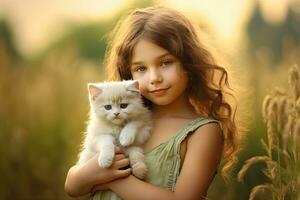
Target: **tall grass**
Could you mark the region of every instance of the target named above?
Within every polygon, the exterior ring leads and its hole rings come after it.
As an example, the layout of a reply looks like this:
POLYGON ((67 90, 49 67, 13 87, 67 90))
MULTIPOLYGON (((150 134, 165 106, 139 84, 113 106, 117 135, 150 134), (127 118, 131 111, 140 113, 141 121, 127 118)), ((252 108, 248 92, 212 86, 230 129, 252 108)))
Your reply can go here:
POLYGON ((4 48, 0 48, 0 164, 0 199, 52 199, 68 199, 64 192, 64 181, 68 168, 75 162, 78 149, 82 136, 88 112, 87 90, 86 83, 92 81, 101 81, 101 72, 100 67, 80 59, 75 48, 65 49, 62 52, 54 52, 44 60, 37 63, 13 63, 4 48))
POLYGON ((261 140, 263 147, 267 154, 263 156, 255 156, 247 160, 238 173, 238 180, 243 181, 246 173, 250 167, 259 162, 266 163, 266 168, 262 171, 270 181, 267 183, 258 185, 252 188, 249 198, 250 200, 254 199, 257 195, 263 191, 270 191, 273 200, 296 199, 300 199, 300 68, 296 65, 289 70, 289 89, 285 92, 279 89, 275 89, 268 95, 264 99, 262 110, 264 120, 267 126, 267 142, 261 140))

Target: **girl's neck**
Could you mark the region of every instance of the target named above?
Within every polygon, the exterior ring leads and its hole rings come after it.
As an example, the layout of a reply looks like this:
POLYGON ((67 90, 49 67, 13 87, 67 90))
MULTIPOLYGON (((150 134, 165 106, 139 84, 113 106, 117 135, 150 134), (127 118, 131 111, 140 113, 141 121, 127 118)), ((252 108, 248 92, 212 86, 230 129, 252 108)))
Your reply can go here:
POLYGON ((194 118, 198 116, 195 111, 193 107, 189 101, 187 95, 183 95, 177 99, 173 102, 167 105, 157 105, 153 104, 152 107, 153 114, 155 119, 164 118, 186 118, 190 119, 194 118))

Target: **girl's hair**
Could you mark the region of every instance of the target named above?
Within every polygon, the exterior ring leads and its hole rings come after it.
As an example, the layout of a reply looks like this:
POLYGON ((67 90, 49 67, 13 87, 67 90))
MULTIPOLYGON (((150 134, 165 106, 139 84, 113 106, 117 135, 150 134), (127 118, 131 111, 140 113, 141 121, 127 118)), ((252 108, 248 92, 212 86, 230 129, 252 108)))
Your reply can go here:
POLYGON ((189 97, 191 103, 199 114, 219 120, 222 125, 224 140, 223 154, 224 158, 224 164, 221 172, 222 176, 226 178, 230 169, 236 161, 238 146, 237 128, 235 120, 235 111, 236 109, 227 97, 229 96, 234 97, 229 93, 230 89, 228 81, 228 75, 226 71, 223 67, 217 65, 212 55, 204 46, 200 41, 200 36, 197 28, 183 15, 177 11, 167 8, 159 6, 155 6, 142 9, 137 9, 130 13, 125 19, 121 19, 112 33, 107 53, 106 52, 105 63, 109 80, 127 80, 132 79, 130 70, 132 54, 134 47, 141 38, 145 38, 151 41, 157 45, 169 51, 169 53, 179 59, 189 78, 188 88, 187 89, 189 97))

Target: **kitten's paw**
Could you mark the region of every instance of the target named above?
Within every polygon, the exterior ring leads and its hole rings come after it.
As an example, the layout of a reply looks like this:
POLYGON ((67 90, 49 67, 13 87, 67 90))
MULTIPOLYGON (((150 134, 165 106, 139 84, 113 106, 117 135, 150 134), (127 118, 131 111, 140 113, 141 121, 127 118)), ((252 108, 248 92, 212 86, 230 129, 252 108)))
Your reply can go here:
POLYGON ((134 141, 135 140, 135 136, 133 132, 124 131, 123 130, 120 134, 119 140, 121 145, 125 147, 131 145, 134 141))
POLYGON ((146 164, 143 162, 139 162, 135 163, 132 167, 132 171, 133 175, 142 180, 144 180, 145 179, 147 175, 147 170, 148 172, 146 164))
POLYGON ((99 166, 102 168, 107 168, 111 166, 112 164, 114 159, 114 155, 113 154, 111 155, 99 156, 98 161, 99 166))

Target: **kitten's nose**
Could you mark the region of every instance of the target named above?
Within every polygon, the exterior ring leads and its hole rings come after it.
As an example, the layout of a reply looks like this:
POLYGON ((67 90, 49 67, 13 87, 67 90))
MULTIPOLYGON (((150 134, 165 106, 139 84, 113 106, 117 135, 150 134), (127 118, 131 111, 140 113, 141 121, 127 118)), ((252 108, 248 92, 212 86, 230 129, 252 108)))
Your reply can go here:
POLYGON ((116 117, 119 116, 120 113, 114 113, 114 114, 116 117))

